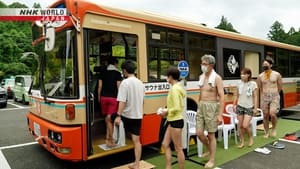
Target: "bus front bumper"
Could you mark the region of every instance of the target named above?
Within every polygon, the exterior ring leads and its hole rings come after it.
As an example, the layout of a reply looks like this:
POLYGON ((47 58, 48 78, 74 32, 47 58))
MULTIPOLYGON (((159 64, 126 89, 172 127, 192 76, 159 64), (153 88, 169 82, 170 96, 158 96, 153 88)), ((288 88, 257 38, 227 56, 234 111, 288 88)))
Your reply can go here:
POLYGON ((82 126, 65 126, 59 125, 52 123, 40 118, 33 114, 29 112, 27 116, 28 127, 30 132, 35 138, 37 142, 50 152, 57 157, 64 160, 76 161, 80 161, 83 159, 82 142, 82 126))

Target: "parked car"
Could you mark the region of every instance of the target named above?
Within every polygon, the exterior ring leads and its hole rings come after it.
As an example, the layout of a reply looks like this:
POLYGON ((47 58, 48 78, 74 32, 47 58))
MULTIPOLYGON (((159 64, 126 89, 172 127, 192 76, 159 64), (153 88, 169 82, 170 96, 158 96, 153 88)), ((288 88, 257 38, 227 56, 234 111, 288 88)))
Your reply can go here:
POLYGON ((14 90, 15 78, 6 78, 2 80, 1 85, 6 91, 7 93, 7 97, 10 99, 14 98, 14 90))
POLYGON ((28 104, 29 103, 29 99, 28 92, 33 79, 32 76, 28 75, 16 75, 15 79, 14 94, 14 101, 20 101, 24 104, 28 104))
POLYGON ((6 107, 7 105, 7 94, 6 90, 2 87, 0 87, 0 106, 2 107, 6 107))

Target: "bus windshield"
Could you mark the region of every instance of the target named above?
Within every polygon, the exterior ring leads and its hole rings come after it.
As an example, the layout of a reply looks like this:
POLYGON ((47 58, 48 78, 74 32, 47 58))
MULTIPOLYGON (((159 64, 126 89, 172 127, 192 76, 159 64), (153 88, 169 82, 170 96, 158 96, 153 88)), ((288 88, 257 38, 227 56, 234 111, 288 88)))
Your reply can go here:
POLYGON ((41 91, 44 96, 55 98, 73 98, 78 97, 78 91, 74 89, 76 89, 77 82, 76 61, 76 49, 75 30, 69 30, 71 29, 56 33, 54 49, 48 52, 44 52, 44 44, 42 43, 36 46, 36 53, 42 58, 44 58, 40 56, 45 56, 43 61, 40 60, 42 68, 40 66, 40 73, 43 79, 36 77, 36 79, 39 79, 40 87, 45 90, 41 91))

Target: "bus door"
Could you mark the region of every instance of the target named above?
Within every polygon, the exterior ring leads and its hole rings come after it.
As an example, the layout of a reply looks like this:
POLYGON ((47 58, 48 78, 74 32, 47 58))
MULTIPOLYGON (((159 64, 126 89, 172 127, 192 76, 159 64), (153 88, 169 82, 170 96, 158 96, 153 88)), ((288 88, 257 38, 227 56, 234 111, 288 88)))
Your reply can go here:
POLYGON ((86 62, 88 63, 86 67, 86 71, 89 72, 87 76, 87 91, 89 94, 89 99, 87 99, 88 111, 87 120, 89 137, 88 138, 88 142, 90 145, 91 154, 100 153, 103 151, 99 150, 99 145, 105 144, 106 132, 105 118, 103 114, 102 116, 100 103, 98 99, 99 98, 98 89, 98 82, 100 77, 107 69, 108 64, 108 60, 112 57, 117 58, 119 65, 118 63, 117 69, 121 70, 120 66, 124 60, 129 59, 136 61, 136 46, 137 36, 128 34, 114 32, 101 30, 93 30, 89 29, 85 31, 86 43, 85 41, 87 59, 86 62))

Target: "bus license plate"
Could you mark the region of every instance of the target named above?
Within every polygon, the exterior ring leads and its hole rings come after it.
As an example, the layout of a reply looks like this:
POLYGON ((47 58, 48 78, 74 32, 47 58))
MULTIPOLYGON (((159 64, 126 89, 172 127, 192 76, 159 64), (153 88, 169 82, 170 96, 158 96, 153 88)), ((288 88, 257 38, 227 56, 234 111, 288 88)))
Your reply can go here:
POLYGON ((40 129, 40 125, 38 123, 34 122, 34 131, 35 135, 39 137, 40 135, 41 137, 40 129))

